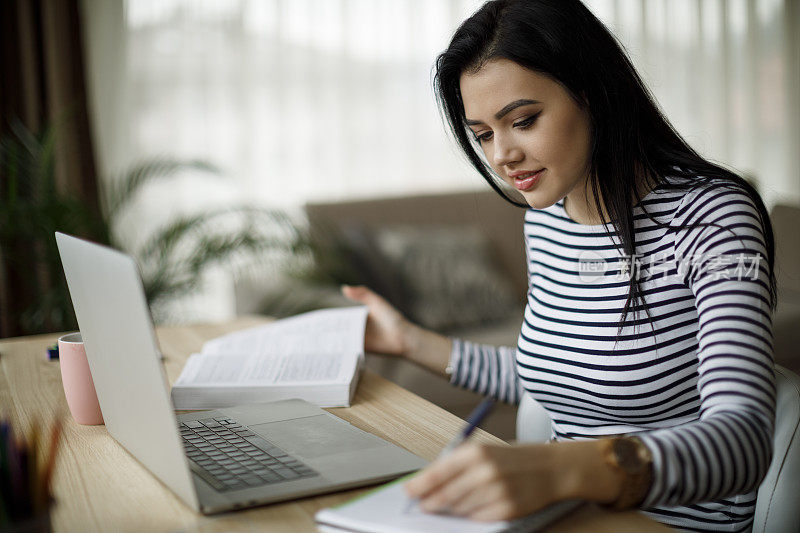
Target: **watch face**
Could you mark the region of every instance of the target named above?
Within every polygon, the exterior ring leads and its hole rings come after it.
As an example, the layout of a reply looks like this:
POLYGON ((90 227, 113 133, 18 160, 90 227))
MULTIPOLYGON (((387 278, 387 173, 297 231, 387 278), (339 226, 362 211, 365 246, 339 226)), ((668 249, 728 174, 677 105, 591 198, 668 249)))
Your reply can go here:
POLYGON ((619 466, 628 473, 637 473, 643 468, 644 463, 640 457, 637 444, 631 440, 626 438, 615 439, 614 446, 614 453, 619 466))

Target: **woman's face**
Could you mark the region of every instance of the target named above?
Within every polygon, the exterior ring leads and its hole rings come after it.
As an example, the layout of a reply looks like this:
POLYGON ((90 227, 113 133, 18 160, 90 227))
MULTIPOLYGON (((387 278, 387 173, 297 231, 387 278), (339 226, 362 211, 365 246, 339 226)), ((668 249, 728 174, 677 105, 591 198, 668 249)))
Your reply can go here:
MULTIPOLYGON (((494 171, 510 185, 518 190, 530 206, 539 209, 548 207, 571 193, 585 199, 585 186, 588 177, 591 142, 591 122, 587 111, 578 105, 563 86, 547 77, 527 69, 510 60, 497 59, 487 62, 478 72, 461 74, 460 85, 467 123, 477 139, 494 171)), ((569 203, 574 206, 572 196, 569 203)))

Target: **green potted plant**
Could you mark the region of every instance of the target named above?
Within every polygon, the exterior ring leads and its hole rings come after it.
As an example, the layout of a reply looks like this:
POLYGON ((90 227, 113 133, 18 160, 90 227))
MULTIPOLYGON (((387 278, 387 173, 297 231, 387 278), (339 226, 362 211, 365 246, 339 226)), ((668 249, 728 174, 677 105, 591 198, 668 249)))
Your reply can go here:
MULTIPOLYGON (((114 228, 119 216, 146 184, 167 178, 182 170, 193 169, 218 174, 216 168, 204 161, 185 161, 166 157, 156 158, 137 164, 100 191, 102 207, 98 213, 84 200, 56 187, 54 168, 54 130, 48 129, 37 136, 17 121, 12 127, 12 134, 0 141, 0 288, 12 280, 34 297, 16 318, 23 334, 70 330, 77 327, 54 238, 54 231, 70 233, 118 248, 122 246, 114 228)), ((225 262, 235 255, 277 252, 288 258, 302 256, 309 240, 284 212, 267 208, 239 205, 191 215, 180 216, 155 232, 139 249, 129 250, 140 264, 147 298, 151 305, 186 294, 198 288, 204 271, 212 264, 225 262)))

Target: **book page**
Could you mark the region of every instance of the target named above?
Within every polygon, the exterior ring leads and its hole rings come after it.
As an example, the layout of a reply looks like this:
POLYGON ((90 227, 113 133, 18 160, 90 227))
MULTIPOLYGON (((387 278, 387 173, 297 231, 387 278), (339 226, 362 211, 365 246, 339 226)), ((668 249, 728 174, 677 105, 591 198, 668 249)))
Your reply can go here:
POLYGON ((229 334, 204 343, 202 354, 232 354, 240 353, 284 355, 322 353, 334 354, 353 353, 362 354, 364 343, 365 322, 368 311, 366 306, 349 307, 317 310, 281 320, 265 325, 229 334))
POLYGON ((181 386, 204 385, 222 385, 229 386, 233 384, 245 386, 280 383, 313 383, 338 381, 348 359, 342 356, 333 356, 329 354, 296 354, 287 356, 279 355, 266 356, 241 354, 193 354, 189 359, 175 385, 181 386))
POLYGON ((368 309, 363 306, 314 311, 214 339, 205 344, 201 353, 190 356, 175 386, 222 385, 263 385, 281 383, 313 383, 350 381, 359 357, 363 357, 365 323, 368 309))

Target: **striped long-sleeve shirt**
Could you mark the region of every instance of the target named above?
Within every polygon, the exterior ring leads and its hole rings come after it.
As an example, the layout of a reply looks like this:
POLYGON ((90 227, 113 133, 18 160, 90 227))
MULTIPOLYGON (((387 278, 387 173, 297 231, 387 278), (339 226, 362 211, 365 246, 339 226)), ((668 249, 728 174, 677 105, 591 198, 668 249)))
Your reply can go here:
POLYGON ((528 209, 523 227, 528 258, 529 291, 517 348, 484 346, 456 339, 451 356, 454 383, 508 402, 518 402, 522 394, 531 394, 551 414, 555 439, 582 439, 617 434, 637 434, 653 454, 653 484, 642 507, 656 520, 685 530, 740 531, 751 528, 757 489, 771 459, 775 401, 768 269, 764 236, 753 201, 741 191, 709 184, 674 192, 658 186, 634 207, 637 255, 632 258, 623 256, 616 237, 609 237, 602 225, 581 225, 568 218, 562 201, 542 210, 528 209), (617 325, 629 291, 629 274, 637 267, 650 317, 637 305, 620 332, 617 325), (644 210, 661 223, 661 228, 645 215, 644 210))

